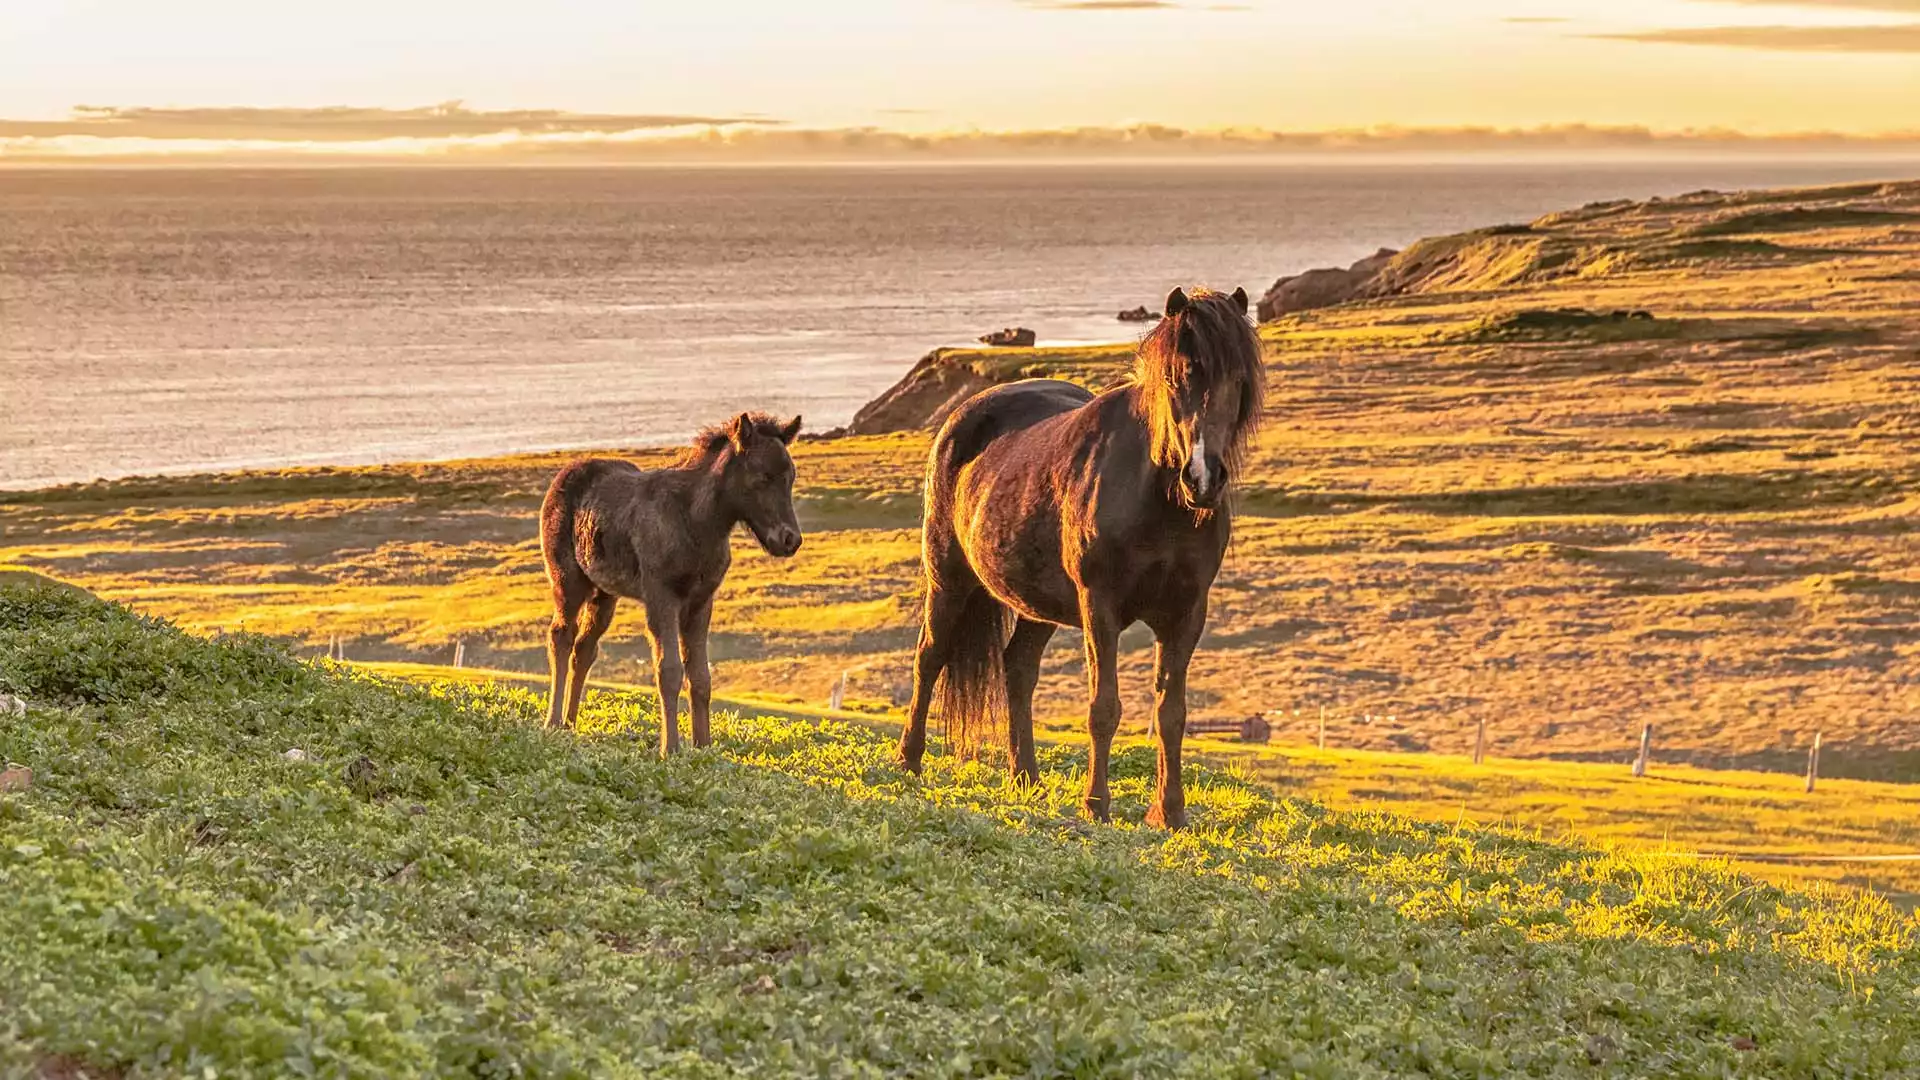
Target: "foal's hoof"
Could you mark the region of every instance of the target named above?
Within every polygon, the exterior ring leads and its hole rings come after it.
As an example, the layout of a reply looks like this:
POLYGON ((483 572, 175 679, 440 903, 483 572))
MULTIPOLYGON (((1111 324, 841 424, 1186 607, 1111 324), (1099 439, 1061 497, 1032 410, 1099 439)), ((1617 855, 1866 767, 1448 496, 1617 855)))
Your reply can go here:
POLYGON ((1187 813, 1182 805, 1170 809, 1158 804, 1149 807, 1145 820, 1148 826, 1169 831, 1175 831, 1185 828, 1187 824, 1187 813))

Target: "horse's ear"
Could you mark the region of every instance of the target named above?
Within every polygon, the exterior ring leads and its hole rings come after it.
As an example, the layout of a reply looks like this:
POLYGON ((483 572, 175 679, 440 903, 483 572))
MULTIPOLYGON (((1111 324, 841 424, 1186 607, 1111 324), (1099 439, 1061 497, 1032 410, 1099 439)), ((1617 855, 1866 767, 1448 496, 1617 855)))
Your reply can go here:
POLYGON ((795 415, 780 431, 780 437, 783 443, 790 445, 797 436, 801 428, 802 419, 801 415, 795 415))
POLYGON ((1167 297, 1164 310, 1167 318, 1176 317, 1188 307, 1189 299, 1181 287, 1175 287, 1167 297))
POLYGON ((728 436, 733 448, 737 452, 744 452, 754 433, 754 424, 748 413, 741 413, 730 422, 728 429, 728 436))
POLYGON ((1249 305, 1248 295, 1243 287, 1237 287, 1230 297, 1243 316, 1247 313, 1249 305))

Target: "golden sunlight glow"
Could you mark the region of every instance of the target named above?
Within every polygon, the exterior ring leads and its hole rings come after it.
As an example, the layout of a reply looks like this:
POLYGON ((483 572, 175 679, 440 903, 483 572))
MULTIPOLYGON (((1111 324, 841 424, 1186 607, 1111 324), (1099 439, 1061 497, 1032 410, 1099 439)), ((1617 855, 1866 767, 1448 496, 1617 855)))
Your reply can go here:
POLYGON ((834 0, 830 3, 724 2, 673 6, 568 0, 531 4, 394 3, 354 0, 298 8, 207 0, 157 6, 133 0, 45 0, 0 9, 0 156, 237 152, 401 155, 687 139, 670 120, 707 125, 954 134, 1162 124, 1209 133, 1231 128, 1302 133, 1337 129, 1594 126, 1777 133, 1879 134, 1912 129, 1920 96, 1920 3, 1886 0, 1407 0, 1080 3, 1049 0, 834 0), (546 130, 521 127, 313 138, 241 125, 183 135, 66 122, 75 105, 408 106, 462 96, 480 111, 547 105, 619 119, 644 110, 649 122, 546 130))

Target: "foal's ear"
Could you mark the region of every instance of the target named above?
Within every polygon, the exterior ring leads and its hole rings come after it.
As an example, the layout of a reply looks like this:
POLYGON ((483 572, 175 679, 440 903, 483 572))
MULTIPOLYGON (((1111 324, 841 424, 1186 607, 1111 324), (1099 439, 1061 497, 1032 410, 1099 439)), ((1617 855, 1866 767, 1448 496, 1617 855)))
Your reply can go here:
POLYGON ((1233 302, 1243 316, 1247 313, 1249 305, 1248 295, 1243 287, 1237 287, 1230 296, 1233 302))
POLYGON ((1181 287, 1175 287, 1170 293, 1167 298, 1164 309, 1166 317, 1171 318, 1176 317, 1189 306, 1189 299, 1181 287))
POLYGON ((730 423, 727 430, 729 441, 736 452, 745 452, 747 445, 752 439, 754 432, 754 424, 749 414, 743 413, 735 417, 730 423))
POLYGON ((779 435, 783 443, 790 445, 797 436, 801 428, 802 419, 801 415, 795 415, 785 426, 780 429, 779 435))

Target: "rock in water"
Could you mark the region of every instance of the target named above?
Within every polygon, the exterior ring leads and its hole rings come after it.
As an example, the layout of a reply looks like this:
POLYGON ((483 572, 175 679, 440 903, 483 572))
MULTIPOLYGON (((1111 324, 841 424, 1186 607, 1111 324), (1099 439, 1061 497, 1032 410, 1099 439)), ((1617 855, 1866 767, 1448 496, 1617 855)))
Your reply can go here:
POLYGON ((981 336, 978 340, 986 345, 1001 347, 1032 347, 1037 341, 1036 331, 1023 327, 1010 327, 981 336))

